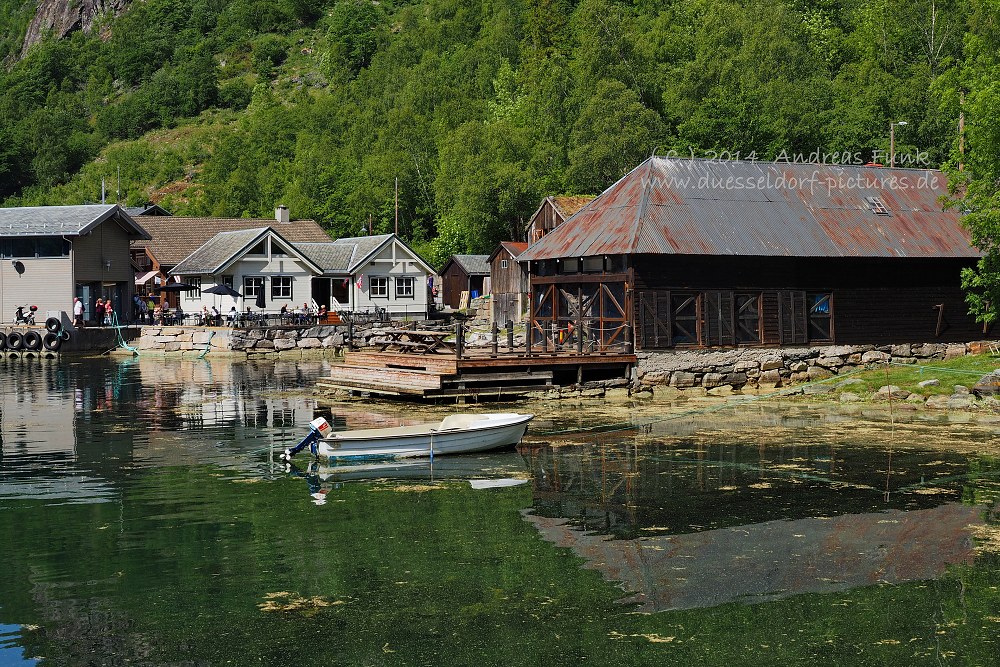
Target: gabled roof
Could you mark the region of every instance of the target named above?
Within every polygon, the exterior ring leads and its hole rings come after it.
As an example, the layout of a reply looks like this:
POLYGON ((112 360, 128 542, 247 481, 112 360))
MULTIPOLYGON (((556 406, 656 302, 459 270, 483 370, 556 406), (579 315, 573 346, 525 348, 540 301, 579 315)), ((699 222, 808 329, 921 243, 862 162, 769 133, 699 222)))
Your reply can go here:
POLYGON ((13 208, 0 208, 0 236, 79 236, 87 233, 105 221, 113 218, 117 220, 129 235, 141 239, 150 239, 148 232, 141 226, 117 204, 101 204, 95 205, 19 207, 13 208))
POLYGON ((174 266, 170 273, 174 275, 187 274, 185 275, 216 274, 243 256, 265 237, 269 236, 278 241, 280 245, 304 262, 317 273, 323 273, 323 269, 270 227, 252 229, 218 233, 185 259, 174 266))
POLYGON ((460 266, 467 275, 485 276, 490 274, 489 255, 456 255, 450 257, 442 269, 442 274, 446 271, 449 265, 454 262, 460 266))
POLYGON ((565 195, 561 196, 552 196, 547 198, 560 213, 565 220, 575 214, 587 205, 591 201, 595 199, 595 195, 565 195))
POLYGON ((127 213, 133 217, 142 216, 168 216, 171 214, 165 209, 156 204, 147 204, 147 205, 135 207, 124 207, 127 213))
POLYGON ((954 208, 945 208, 940 200, 947 195, 947 179, 940 171, 859 166, 747 162, 652 157, 643 162, 567 221, 530 246, 518 261, 614 254, 660 254, 823 257, 980 257, 954 208))
POLYGON ((488 258, 487 263, 491 264, 501 251, 505 251, 515 259, 528 247, 528 243, 524 242, 505 241, 500 243, 494 251, 488 258))
POLYGON ((329 243, 297 243, 296 247, 320 266, 325 274, 337 274, 346 275, 353 274, 382 249, 394 241, 403 246, 426 272, 433 274, 433 269, 414 251, 404 242, 393 234, 341 238, 329 243))
POLYGON ((314 220, 295 220, 285 223, 269 218, 223 218, 168 216, 143 216, 143 225, 152 237, 149 241, 138 242, 133 245, 147 248, 162 266, 171 267, 190 255, 218 233, 270 227, 290 243, 307 242, 331 242, 329 235, 314 220))

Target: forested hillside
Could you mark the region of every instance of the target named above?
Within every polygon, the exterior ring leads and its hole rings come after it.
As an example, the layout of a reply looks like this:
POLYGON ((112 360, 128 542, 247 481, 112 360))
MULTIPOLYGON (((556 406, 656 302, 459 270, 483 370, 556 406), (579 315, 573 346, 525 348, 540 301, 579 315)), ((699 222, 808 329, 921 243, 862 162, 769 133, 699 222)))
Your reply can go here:
POLYGON ((135 205, 152 199, 179 214, 270 216, 276 203, 287 204, 295 217, 314 217, 338 235, 361 233, 371 216, 377 232, 393 229, 395 178, 399 179, 400 232, 436 263, 454 252, 489 252, 497 240, 516 237, 543 195, 599 192, 653 152, 747 157, 846 152, 869 159, 875 150, 888 151, 890 121, 908 121, 896 131, 897 152, 910 157, 925 153, 928 166, 957 164, 960 91, 965 91, 969 155, 965 158, 973 176, 986 178, 978 194, 994 197, 1000 129, 996 119, 997 4, 991 0, 634 0, 380 0, 136 0, 119 17, 105 16, 92 31, 36 44, 19 60, 22 36, 36 3, 0 0, 0 54, 7 66, 0 74, 0 197, 9 205, 96 201, 105 178, 110 198, 135 205))

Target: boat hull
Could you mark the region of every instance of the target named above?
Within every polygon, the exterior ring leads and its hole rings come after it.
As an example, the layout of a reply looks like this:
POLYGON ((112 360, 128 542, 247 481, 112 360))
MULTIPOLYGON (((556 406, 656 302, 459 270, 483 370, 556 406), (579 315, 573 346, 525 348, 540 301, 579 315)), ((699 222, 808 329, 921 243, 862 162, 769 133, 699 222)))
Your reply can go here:
POLYGON ((356 459, 360 458, 377 459, 425 457, 487 451, 515 445, 522 439, 533 415, 516 414, 488 415, 464 428, 442 428, 437 424, 395 428, 335 433, 318 442, 318 456, 330 459, 356 459))

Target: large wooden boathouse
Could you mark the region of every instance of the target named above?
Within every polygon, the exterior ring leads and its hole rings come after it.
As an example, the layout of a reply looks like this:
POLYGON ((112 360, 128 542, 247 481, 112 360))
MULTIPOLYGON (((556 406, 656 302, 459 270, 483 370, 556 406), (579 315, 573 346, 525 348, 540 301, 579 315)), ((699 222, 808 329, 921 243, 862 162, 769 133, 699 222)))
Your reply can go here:
POLYGON ((967 341, 983 337, 984 331, 967 312, 960 284, 960 271, 978 258, 956 208, 945 207, 946 178, 940 171, 856 166, 720 161, 650 157, 561 225, 547 233, 517 258, 529 264, 531 304, 529 323, 531 344, 603 352, 623 349, 632 330, 636 349, 967 341))

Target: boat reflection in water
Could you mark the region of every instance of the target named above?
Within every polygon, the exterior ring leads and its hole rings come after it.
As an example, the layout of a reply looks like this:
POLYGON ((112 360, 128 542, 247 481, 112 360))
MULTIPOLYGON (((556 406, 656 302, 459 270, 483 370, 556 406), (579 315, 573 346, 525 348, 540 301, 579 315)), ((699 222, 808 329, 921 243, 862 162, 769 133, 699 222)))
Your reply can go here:
MULTIPOLYGON (((968 466, 968 458, 936 452, 897 452, 892 463, 892 492, 885 494, 887 452, 864 447, 781 445, 647 445, 608 445, 544 447, 524 451, 533 473, 534 509, 525 515, 547 541, 574 551, 608 579, 622 582, 631 600, 647 612, 709 607, 735 601, 761 602, 804 593, 841 591, 867 585, 931 579, 941 576, 949 565, 974 561, 972 527, 982 524, 983 507, 961 503, 962 484, 931 484, 925 480, 955 476, 956 466, 968 466)), ((995 484, 995 470, 963 483, 995 484)))
POLYGON ((306 481, 314 503, 320 505, 325 504, 329 494, 346 483, 359 482, 375 483, 434 484, 461 483, 476 489, 494 488, 523 485, 529 481, 529 473, 525 459, 515 451, 498 452, 460 455, 430 459, 402 459, 372 462, 348 463, 329 463, 318 460, 298 461, 286 467, 289 473, 303 477, 306 481))

